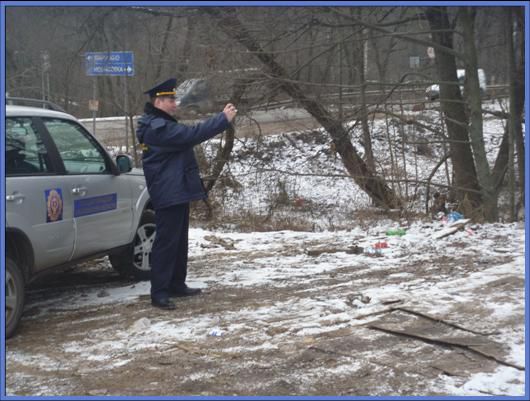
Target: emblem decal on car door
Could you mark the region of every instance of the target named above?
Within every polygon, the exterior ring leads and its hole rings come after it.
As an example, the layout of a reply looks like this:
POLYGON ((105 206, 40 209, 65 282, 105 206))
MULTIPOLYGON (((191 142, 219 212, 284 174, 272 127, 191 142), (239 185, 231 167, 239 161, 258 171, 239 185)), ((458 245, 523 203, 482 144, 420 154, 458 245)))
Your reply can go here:
POLYGON ((59 221, 63 219, 63 202, 62 191, 60 188, 58 188, 45 190, 45 196, 47 211, 46 222, 54 222, 59 221))

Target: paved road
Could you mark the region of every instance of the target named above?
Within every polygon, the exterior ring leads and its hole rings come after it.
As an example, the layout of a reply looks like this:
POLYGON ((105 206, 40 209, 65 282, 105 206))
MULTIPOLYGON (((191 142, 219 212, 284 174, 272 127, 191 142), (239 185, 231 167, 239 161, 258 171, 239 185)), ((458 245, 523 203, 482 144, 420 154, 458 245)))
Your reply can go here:
MULTIPOLYGON (((288 108, 284 109, 258 110, 239 116, 237 126, 237 135, 240 137, 249 137, 256 136, 260 134, 270 134, 288 131, 300 130, 319 126, 316 122, 304 109, 298 108, 288 108)), ((112 117, 96 119, 96 128, 95 137, 106 145, 113 146, 121 146, 125 145, 125 130, 126 128, 125 117, 112 117)), ((93 119, 84 119, 80 120, 92 134, 93 128, 93 119)), ((184 123, 192 124, 201 120, 183 120, 184 123)), ((133 143, 131 134, 129 134, 129 145, 133 143)))
MULTIPOLYGON (((255 137, 259 135, 268 135, 283 132, 296 131, 316 128, 320 126, 309 114, 306 110, 298 107, 292 107, 294 102, 283 102, 281 108, 279 103, 274 108, 255 110, 240 113, 237 124, 236 137, 255 137)), ((111 146, 124 146, 126 142, 125 136, 126 126, 125 117, 96 118, 96 137, 105 144, 111 146)), ((388 105, 397 104, 413 109, 414 105, 424 107, 429 104, 435 105, 439 103, 423 102, 424 90, 417 89, 403 89, 394 93, 390 99, 382 100, 380 91, 367 91, 367 101, 377 103, 383 101, 388 105)), ((359 104, 360 100, 358 93, 344 93, 342 100, 346 107, 359 104)), ((502 85, 488 87, 488 97, 506 96, 506 88, 502 85)), ((93 119, 82 119, 81 121, 91 133, 93 129, 93 119)), ((190 125, 200 120, 182 120, 190 125)), ((128 144, 132 147, 133 139, 130 132, 128 144)), ((205 115, 200 118, 208 117, 205 115)))

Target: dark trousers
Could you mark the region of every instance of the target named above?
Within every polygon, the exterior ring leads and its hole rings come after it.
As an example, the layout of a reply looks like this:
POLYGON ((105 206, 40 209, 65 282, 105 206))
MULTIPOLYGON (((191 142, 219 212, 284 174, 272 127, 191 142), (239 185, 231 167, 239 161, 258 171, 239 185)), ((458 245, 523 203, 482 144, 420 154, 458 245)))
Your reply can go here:
POLYGON ((187 272, 188 248, 189 210, 189 203, 186 203, 155 210, 156 226, 156 234, 151 253, 151 298, 158 300, 168 297, 171 289, 177 289, 185 284, 187 272))

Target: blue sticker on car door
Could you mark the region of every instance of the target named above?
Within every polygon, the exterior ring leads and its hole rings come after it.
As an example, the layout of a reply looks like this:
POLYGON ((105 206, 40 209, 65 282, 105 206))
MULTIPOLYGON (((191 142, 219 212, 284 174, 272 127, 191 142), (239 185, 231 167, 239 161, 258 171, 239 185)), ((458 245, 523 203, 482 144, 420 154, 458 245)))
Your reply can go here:
POLYGON ((117 209, 117 194, 115 193, 87 198, 79 199, 74 201, 74 217, 80 217, 99 213, 107 211, 117 209))

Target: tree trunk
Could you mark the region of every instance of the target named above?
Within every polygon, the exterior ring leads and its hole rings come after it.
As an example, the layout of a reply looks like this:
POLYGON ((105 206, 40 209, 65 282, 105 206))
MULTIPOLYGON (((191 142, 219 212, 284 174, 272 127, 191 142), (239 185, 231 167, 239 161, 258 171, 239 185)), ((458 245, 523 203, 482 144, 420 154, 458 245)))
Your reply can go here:
POLYGON ((337 151, 340 155, 345 168, 354 180, 373 200, 377 205, 389 208, 397 208, 402 206, 401 200, 396 195, 386 184, 383 179, 373 174, 368 168, 350 141, 348 133, 339 121, 335 120, 329 112, 318 101, 308 98, 298 84, 289 80, 289 74, 276 62, 271 54, 264 51, 238 19, 234 8, 224 8, 220 9, 208 8, 207 12, 219 19, 219 28, 230 38, 239 43, 258 58, 270 71, 271 76, 277 79, 281 88, 307 110, 327 131, 330 135, 337 151))
POLYGON ((164 34, 159 57, 156 67, 155 77, 154 81, 157 82, 161 79, 162 67, 166 60, 168 53, 168 40, 171 29, 172 29, 173 17, 168 17, 168 22, 164 34))
POLYGON ((511 127, 510 128, 511 123, 508 119, 505 129, 501 143, 499 149, 492 172, 493 179, 495 187, 495 191, 498 193, 501 189, 508 166, 509 158, 508 150, 509 148, 509 138, 511 127))
POLYGON ((184 43, 181 54, 179 56, 178 68, 175 74, 176 76, 177 82, 183 81, 188 71, 189 67, 189 60, 191 55, 192 45, 192 41, 195 36, 194 33, 195 32, 196 20, 193 16, 187 17, 187 22, 185 38, 184 43))
POLYGON ((482 106, 478 73, 477 52, 476 52, 474 31, 475 19, 475 10, 471 7, 460 7, 458 13, 463 29, 463 40, 466 57, 465 86, 466 101, 468 102, 470 110, 469 136, 471 140, 471 145, 477 172, 477 177, 481 190, 484 218, 488 221, 496 221, 498 217, 497 197, 486 153, 483 131, 482 106))
MULTIPOLYGON (((505 130, 493 170, 495 189, 498 193, 501 188, 510 162, 509 149, 510 136, 514 134, 518 165, 518 175, 520 186, 520 193, 519 204, 524 206, 525 176, 524 165, 525 159, 524 146, 524 142, 522 130, 522 118, 525 98, 524 85, 524 14, 517 8, 512 9, 515 16, 517 24, 517 31, 516 50, 511 59, 515 60, 515 69, 511 68, 511 75, 509 81, 514 84, 510 88, 510 112, 503 117, 507 119, 505 130)), ((506 22, 507 39, 511 42, 512 34, 512 16, 508 15, 506 22)))
POLYGON ((360 82, 360 101, 361 103, 360 116, 363 135, 363 142, 365 150, 365 158, 367 166, 370 171, 375 172, 375 164, 372 146, 372 142, 368 122, 368 110, 366 100, 366 88, 365 65, 367 61, 365 58, 364 48, 366 39, 365 34, 365 28, 359 32, 359 47, 358 51, 359 57, 357 58, 358 62, 357 66, 359 70, 360 82))
MULTIPOLYGON (((235 135, 234 121, 226 131, 225 138, 225 142, 224 146, 220 147, 213 161, 212 161, 210 170, 211 172, 209 179, 205 186, 209 192, 214 186, 229 159, 233 147, 235 135)), ((237 81, 231 96, 228 103, 239 104, 247 86, 251 84, 252 80, 237 81)))
MULTIPOLYGON (((467 198, 473 208, 482 204, 475 167, 467 130, 468 122, 462 98, 458 84, 456 63, 454 54, 450 52, 438 51, 436 55, 436 66, 440 81, 440 101, 446 124, 454 175, 454 187, 467 189, 463 190, 457 189, 457 199, 461 201, 467 198)), ((453 34, 449 22, 446 7, 428 7, 425 13, 433 33, 432 38, 434 42, 449 49, 453 49, 453 34)))
POLYGON ((516 61, 514 83, 514 111, 513 116, 514 132, 518 166, 518 177, 520 194, 519 199, 519 206, 524 208, 525 200, 525 149, 523 132, 522 127, 522 116, 524 111, 525 97, 525 52, 524 9, 519 7, 512 9, 517 23, 516 27, 517 31, 516 51, 514 55, 516 61))

